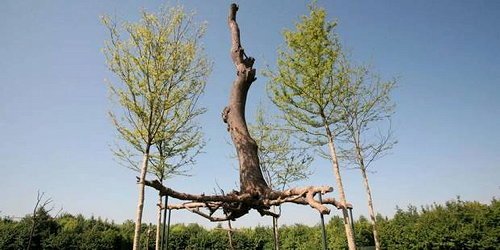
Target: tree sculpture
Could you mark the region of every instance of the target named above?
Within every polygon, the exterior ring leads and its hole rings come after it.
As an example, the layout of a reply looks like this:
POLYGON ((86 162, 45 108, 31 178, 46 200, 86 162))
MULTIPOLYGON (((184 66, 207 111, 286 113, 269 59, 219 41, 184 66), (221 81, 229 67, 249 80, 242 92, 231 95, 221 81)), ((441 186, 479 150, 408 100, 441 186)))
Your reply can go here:
POLYGON ((235 64, 237 77, 232 86, 229 105, 224 110, 222 114, 223 121, 228 124, 228 129, 237 152, 239 162, 240 184, 240 190, 220 195, 196 195, 179 192, 164 186, 158 181, 144 180, 145 185, 157 189, 161 195, 167 195, 177 199, 189 201, 185 203, 168 205, 168 209, 185 209, 202 216, 212 221, 234 220, 248 213, 251 209, 255 209, 262 215, 269 215, 275 217, 280 216, 270 211, 271 206, 289 202, 298 204, 309 205, 323 214, 327 214, 331 211, 324 204, 329 204, 341 209, 344 205, 331 198, 326 198, 321 202, 313 198, 318 193, 325 193, 332 192, 334 188, 327 186, 313 186, 289 189, 282 191, 272 190, 265 181, 261 171, 258 155, 258 146, 249 134, 245 118, 245 106, 248 91, 251 85, 256 79, 256 72, 253 66, 255 59, 246 55, 240 41, 240 31, 235 17, 239 7, 235 4, 231 4, 228 19, 228 23, 231 34, 231 58, 235 64), (224 212, 223 216, 214 215, 220 208, 224 212), (203 212, 200 208, 208 210, 203 212))

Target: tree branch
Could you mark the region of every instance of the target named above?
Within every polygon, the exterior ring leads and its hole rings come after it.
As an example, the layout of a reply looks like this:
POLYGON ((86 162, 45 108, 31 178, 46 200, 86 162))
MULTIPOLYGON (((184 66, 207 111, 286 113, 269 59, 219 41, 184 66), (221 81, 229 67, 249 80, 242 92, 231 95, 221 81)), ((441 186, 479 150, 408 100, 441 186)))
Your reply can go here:
POLYGON ((189 201, 181 204, 168 204, 167 209, 177 210, 184 209, 202 216, 212 221, 217 221, 234 220, 246 214, 251 209, 255 209, 263 216, 268 216, 279 217, 279 215, 270 211, 271 206, 278 205, 285 203, 293 203, 303 205, 308 205, 317 210, 323 214, 329 214, 331 210, 324 205, 332 205, 339 209, 342 208, 352 208, 351 204, 344 205, 332 198, 326 198, 321 202, 313 197, 318 193, 326 194, 333 191, 333 188, 328 186, 313 186, 294 188, 282 191, 270 191, 262 196, 248 193, 240 193, 233 190, 230 194, 216 195, 208 195, 202 194, 198 195, 183 193, 164 186, 159 181, 155 180, 151 181, 145 179, 144 184, 153 188, 159 191, 161 195, 167 195, 174 198, 189 201), (221 208, 225 215, 224 217, 217 217, 213 214, 221 208), (206 208, 209 213, 202 212, 199 208, 206 208))

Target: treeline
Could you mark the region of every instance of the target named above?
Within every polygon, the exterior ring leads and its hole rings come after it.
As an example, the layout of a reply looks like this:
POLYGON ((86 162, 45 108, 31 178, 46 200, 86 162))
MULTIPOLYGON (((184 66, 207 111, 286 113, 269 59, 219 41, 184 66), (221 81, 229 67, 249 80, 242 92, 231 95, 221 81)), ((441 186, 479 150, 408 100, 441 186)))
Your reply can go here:
MULTIPOLYGON (((447 202, 443 205, 435 204, 419 208, 410 205, 407 209, 397 209, 393 218, 377 216, 382 248, 389 249, 497 249, 500 244, 500 202, 494 198, 489 205, 476 202, 469 202, 458 199, 447 202)), ((38 210, 31 244, 31 249, 132 249, 134 222, 128 221, 118 224, 97 218, 85 218, 81 215, 63 214, 55 218, 42 208, 38 210)), ((169 249, 229 249, 229 234, 220 223, 216 228, 208 230, 196 224, 176 224, 170 228, 169 249)), ((297 224, 290 226, 281 226, 280 231, 280 245, 282 249, 321 249, 321 231, 319 225, 313 227, 297 224)), ((26 249, 33 224, 32 216, 28 215, 18 221, 4 216, 0 221, 0 249, 26 249)), ((273 249, 273 232, 271 227, 259 227, 238 229, 232 232, 232 242, 234 249, 273 249)), ((335 216, 326 224, 328 249, 347 249, 347 243, 341 217, 335 216)), ((358 246, 374 246, 373 236, 369 222, 365 217, 361 216, 355 223, 355 237, 358 246)), ((154 227, 143 224, 142 248, 148 245, 150 249, 154 249, 154 227)))

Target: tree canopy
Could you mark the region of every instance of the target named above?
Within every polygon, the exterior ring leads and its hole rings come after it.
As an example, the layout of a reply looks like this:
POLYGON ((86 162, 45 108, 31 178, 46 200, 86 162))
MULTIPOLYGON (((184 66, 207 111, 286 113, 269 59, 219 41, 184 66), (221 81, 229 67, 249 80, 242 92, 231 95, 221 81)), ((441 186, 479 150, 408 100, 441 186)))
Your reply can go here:
POLYGON ((205 111, 195 105, 204 89, 207 77, 211 70, 211 65, 203 52, 203 48, 199 41, 205 30, 205 26, 193 23, 193 14, 186 14, 182 6, 168 8, 163 8, 158 14, 142 11, 140 20, 134 23, 126 22, 119 25, 106 16, 101 19, 110 32, 110 38, 104 50, 109 68, 119 80, 120 84, 109 84, 112 99, 121 106, 122 112, 109 112, 120 138, 127 143, 125 148, 119 145, 114 154, 120 159, 140 170, 139 191, 134 242, 134 250, 139 248, 140 227, 144 200, 144 182, 148 169, 148 163, 153 163, 152 171, 161 182, 166 176, 179 173, 179 168, 193 159, 187 155, 190 150, 200 145, 201 134, 198 127, 193 124, 193 118, 205 111), (142 157, 141 167, 135 160, 134 156, 142 157), (178 163, 171 162, 178 159, 178 163))

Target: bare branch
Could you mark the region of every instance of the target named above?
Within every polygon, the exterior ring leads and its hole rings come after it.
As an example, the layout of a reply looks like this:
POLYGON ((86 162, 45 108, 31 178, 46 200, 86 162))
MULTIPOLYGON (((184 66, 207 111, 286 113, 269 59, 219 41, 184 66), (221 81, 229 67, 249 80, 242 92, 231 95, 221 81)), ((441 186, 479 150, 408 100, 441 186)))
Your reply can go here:
POLYGON ((264 194, 255 193, 253 194, 234 191, 227 194, 217 195, 207 195, 203 194, 197 195, 179 192, 164 186, 156 180, 150 181, 145 179, 145 185, 154 188, 159 191, 161 195, 167 195, 174 198, 189 201, 181 204, 169 204, 166 208, 175 210, 184 209, 204 217, 212 221, 217 221, 234 220, 246 214, 251 209, 255 209, 263 216, 279 217, 279 214, 274 213, 269 210, 272 206, 280 205, 284 203, 293 203, 303 205, 308 205, 317 210, 323 214, 329 214, 330 210, 325 205, 332 205, 339 209, 342 208, 352 208, 352 204, 342 204, 331 198, 326 198, 321 202, 313 197, 318 193, 326 194, 333 191, 333 187, 323 186, 314 186, 295 188, 282 191, 270 191, 264 194), (213 214, 221 208, 225 215, 224 217, 218 217, 213 214), (201 208, 207 209, 209 213, 201 212, 201 208))

